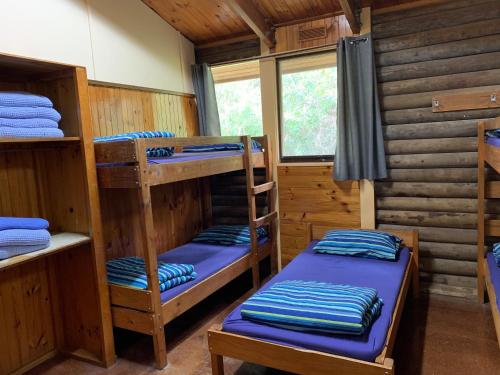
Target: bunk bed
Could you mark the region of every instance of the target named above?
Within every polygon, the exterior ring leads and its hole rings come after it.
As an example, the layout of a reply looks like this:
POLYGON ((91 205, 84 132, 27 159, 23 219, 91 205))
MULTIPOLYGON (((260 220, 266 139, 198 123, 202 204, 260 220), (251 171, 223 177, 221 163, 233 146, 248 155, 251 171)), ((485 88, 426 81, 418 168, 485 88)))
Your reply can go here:
POLYGON ((495 218, 490 218, 485 211, 486 199, 496 199, 500 198, 500 181, 487 181, 487 167, 493 170, 496 174, 500 174, 500 138, 486 136, 486 132, 495 129, 500 129, 500 117, 493 119, 479 122, 478 129, 478 197, 477 208, 478 212, 477 229, 478 239, 477 237, 478 251, 477 255, 478 295, 480 301, 484 303, 485 291, 485 287, 490 301, 497 338, 500 346, 500 267, 498 267, 491 251, 487 251, 485 247, 487 237, 500 237, 500 220, 495 218))
POLYGON ((335 283, 348 284, 354 277, 358 286, 359 281, 378 289, 384 302, 384 309, 371 328, 367 338, 346 338, 346 336, 326 336, 274 327, 241 318, 241 305, 228 315, 222 326, 213 327, 208 333, 208 343, 212 360, 212 374, 217 375, 224 374, 223 357, 226 356, 293 373, 313 375, 340 374, 373 374, 388 375, 394 373, 394 361, 390 358, 396 338, 396 334, 409 286, 412 282, 414 296, 418 296, 418 232, 414 231, 389 231, 403 240, 404 248, 395 262, 353 257, 314 254, 312 248, 316 243, 311 236, 311 245, 261 289, 266 289, 278 282, 286 280, 329 281, 334 277, 335 283), (319 280, 317 275, 323 275, 324 280, 319 280), (336 273, 326 272, 334 268, 336 273))
MULTIPOLYGON (((205 137, 138 139, 113 142, 95 143, 98 182, 101 189, 135 189, 140 208, 139 219, 148 286, 145 290, 110 284, 109 286, 114 326, 153 336, 156 367, 160 369, 166 366, 168 360, 163 326, 244 272, 251 269, 254 288, 258 288, 260 280, 259 262, 270 255, 272 272, 276 271, 276 240, 275 183, 272 179, 272 172, 268 136, 254 138, 263 148, 258 150, 252 149, 252 138, 246 136, 242 137, 205 137), (153 219, 151 188, 158 185, 200 178, 240 170, 245 170, 250 234, 251 241, 250 246, 233 246, 223 251, 217 246, 190 242, 158 255, 155 243, 156 234, 153 219), (198 275, 196 279, 161 293, 158 282, 158 260, 171 263, 192 263, 198 275), (192 153, 182 152, 185 146, 243 143, 243 150, 192 153), (175 154, 167 158, 148 158, 146 152, 149 148, 175 148, 175 154), (265 216, 256 217, 256 196, 263 193, 267 194, 268 212, 265 216), (254 168, 265 168, 266 182, 255 187, 254 168), (264 226, 269 227, 267 240, 258 240, 257 229, 264 226)), ((205 214, 204 221, 210 221, 210 210, 203 209, 205 214)))

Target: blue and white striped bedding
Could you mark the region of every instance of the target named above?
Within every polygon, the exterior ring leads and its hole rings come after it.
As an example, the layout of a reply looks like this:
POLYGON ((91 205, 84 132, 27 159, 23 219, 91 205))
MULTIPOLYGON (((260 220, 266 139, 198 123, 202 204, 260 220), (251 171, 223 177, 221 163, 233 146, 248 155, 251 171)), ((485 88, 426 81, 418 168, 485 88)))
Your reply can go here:
POLYGON ((0 137, 17 138, 34 138, 40 137, 47 138, 47 137, 54 138, 59 138, 64 137, 64 133, 60 129, 56 128, 27 128, 5 127, 0 127, 0 137))
POLYGON ((36 128, 42 128, 46 129, 51 128, 58 128, 58 123, 53 120, 41 118, 19 119, 0 118, 0 127, 21 128, 25 128, 29 129, 36 128))
MULTIPOLYGON (((107 267, 108 283, 142 289, 147 289, 147 282, 146 269, 144 259, 137 257, 125 257, 111 260, 107 262, 107 267)), ((158 280, 160 287, 160 291, 163 292, 176 286, 195 279, 197 275, 194 271, 194 266, 189 264, 178 264, 166 263, 158 261, 158 280)))
POLYGON ((332 230, 327 232, 323 238, 318 242, 314 248, 315 253, 343 255, 380 259, 395 260, 402 240, 393 235, 387 233, 374 231, 362 230, 332 230))
MULTIPOLYGON (((195 146, 184 146, 182 152, 207 152, 224 151, 243 150, 244 147, 243 143, 226 143, 224 144, 201 145, 195 146)), ((258 151, 262 151, 262 145, 258 142, 252 139, 252 149, 258 151)))
POLYGON ((7 107, 44 107, 51 108, 53 105, 50 99, 44 96, 32 94, 24 92, 0 92, 0 106, 7 107))
POLYGON ((0 247, 9 246, 23 246, 44 245, 48 246, 50 239, 50 234, 47 230, 43 229, 38 229, 34 230, 30 229, 6 229, 0 231, 0 247))
MULTIPOLYGON (((145 131, 141 132, 137 132, 125 133, 116 135, 99 137, 94 137, 94 143, 112 142, 145 138, 170 138, 175 137, 175 133, 164 131, 145 131)), ((168 157, 173 155, 174 151, 174 147, 163 147, 159 148, 147 148, 146 153, 147 157, 151 158, 158 157, 168 157)))
POLYGON ((493 246, 492 252, 495 259, 496 264, 500 267, 500 243, 495 243, 493 246))
POLYGON ((61 116, 58 111, 53 108, 45 107, 0 107, 0 118, 13 119, 21 119, 40 118, 49 119, 58 122, 61 120, 61 116))
POLYGON ((276 283, 268 289, 256 293, 241 305, 241 315, 245 319, 293 330, 321 332, 356 335, 362 335, 375 319, 379 316, 383 303, 375 289, 371 288, 340 285, 322 282, 310 281, 290 280, 276 283))
MULTIPOLYGON (((199 233, 192 241, 193 242, 222 245, 226 246, 242 244, 249 244, 251 240, 249 228, 247 225, 217 225, 206 229, 199 233)), ((257 230, 257 234, 258 240, 262 239, 267 236, 267 230, 263 227, 259 227, 257 230)))

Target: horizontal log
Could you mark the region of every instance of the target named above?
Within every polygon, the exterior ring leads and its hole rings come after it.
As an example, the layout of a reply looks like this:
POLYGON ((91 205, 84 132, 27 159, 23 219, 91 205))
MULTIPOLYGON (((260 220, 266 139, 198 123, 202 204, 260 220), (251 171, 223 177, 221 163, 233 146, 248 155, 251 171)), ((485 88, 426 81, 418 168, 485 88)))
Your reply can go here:
POLYGON ((447 90, 497 85, 500 85, 500 69, 492 69, 488 70, 476 71, 445 75, 412 79, 398 80, 389 82, 379 83, 378 87, 379 91, 382 95, 397 95, 447 90))
POLYGON ((385 142, 385 149, 386 155, 403 154, 437 153, 464 152, 468 152, 477 151, 477 137, 461 137, 457 138, 447 138, 425 139, 401 140, 391 140, 385 142))
POLYGON ((477 222, 477 214, 473 213, 447 212, 434 212, 412 211, 379 210, 376 211, 376 218, 378 223, 383 224, 410 225, 418 226, 435 227, 457 228, 472 229, 476 228, 477 222))
POLYGON ((426 154, 391 155, 386 156, 387 168, 401 168, 405 169, 412 168, 437 168, 441 167, 445 168, 452 167, 473 167, 477 165, 477 152, 465 152, 461 153, 448 153, 426 154))
POLYGON ((477 198, 477 183, 433 183, 411 182, 387 182, 377 181, 375 184, 375 192, 378 197, 402 197, 447 198, 477 198))
POLYGON ((471 119, 493 118, 499 116, 500 116, 500 108, 469 111, 465 110, 464 111, 444 112, 437 113, 433 112, 431 107, 427 108, 412 109, 400 110, 395 110, 382 112, 382 119, 385 125, 434 122, 451 121, 471 119))
POLYGON ((411 140, 418 139, 441 138, 464 137, 472 137, 477 135, 477 125, 479 120, 462 120, 460 121, 452 121, 408 124, 396 124, 383 126, 384 138, 386 140, 411 140))
POLYGON ((220 217, 214 217, 212 221, 213 221, 214 225, 248 225, 248 217, 242 218, 244 217, 229 217, 224 216, 220 217))
POLYGON ((477 168, 439 168, 435 169, 388 169, 388 180, 395 182, 477 182, 477 168))
MULTIPOLYGON (((222 217, 220 216, 233 217, 242 217, 248 219, 248 206, 212 206, 212 212, 213 216, 217 216, 222 217)), ((258 217, 265 215, 267 211, 264 207, 260 207, 262 208, 257 208, 256 212, 258 217)))
POLYGON ((410 226, 386 224, 381 224, 376 227, 382 230, 386 229, 405 230, 411 230, 415 229, 418 230, 420 241, 429 242, 440 242, 449 243, 452 239, 454 243, 470 244, 475 245, 477 238, 477 231, 470 229, 441 228, 410 226))
POLYGON ((500 43, 498 43, 498 34, 444 43, 428 46, 407 49, 403 50, 378 54, 376 57, 376 63, 378 67, 390 66, 420 62, 441 59, 446 59, 456 57, 500 51, 500 43))
POLYGON ((433 294, 449 296, 467 299, 471 300, 476 301, 477 297, 477 289, 475 288, 467 287, 453 286, 437 283, 420 282, 420 289, 422 293, 426 293, 433 294))
MULTIPOLYGON (((491 52, 482 54, 449 58, 445 59, 390 66, 378 68, 377 78, 379 82, 385 82, 407 80, 411 79, 446 75, 469 72, 496 69, 500 68, 500 52, 491 52)), ((430 91, 430 88, 424 91, 430 91)))
POLYGON ((425 272, 432 273, 449 274, 453 275, 468 276, 477 276, 477 263, 472 261, 454 260, 446 259, 432 258, 420 257, 419 264, 420 262, 420 269, 425 272))
POLYGON ((440 243, 420 241, 419 246, 420 253, 422 257, 433 258, 448 259, 457 260, 476 261, 477 255, 477 246, 475 245, 462 244, 446 243, 440 243))
POLYGON ((393 210, 416 211, 443 212, 452 212, 477 213, 477 199, 469 198, 433 198, 411 197, 380 197, 376 198, 377 210, 393 210))
POLYGON ((439 30, 439 32, 432 30, 401 36, 374 40, 374 51, 377 53, 382 53, 427 46, 478 37, 500 33, 500 24, 497 19, 493 19, 444 28, 439 30))
POLYGON ((430 30, 434 30, 446 27, 474 22, 488 19, 492 19, 500 17, 500 3, 494 1, 482 4, 480 7, 474 6, 455 9, 442 10, 437 17, 430 17, 427 15, 422 15, 409 18, 403 18, 388 22, 372 25, 372 32, 375 39, 378 39, 430 30))
MULTIPOLYGON (((212 206, 247 206, 248 204, 247 195, 235 195, 231 196, 227 195, 217 195, 213 194, 212 197, 212 206)), ((266 205, 266 196, 256 196, 257 206, 266 205)))
POLYGON ((465 276, 449 275, 445 274, 433 273, 420 272, 420 277, 421 281, 436 283, 442 284, 450 286, 466 287, 471 288, 476 288, 477 284, 477 280, 475 277, 465 276))
POLYGON ((432 107, 432 101, 434 97, 461 94, 466 94, 466 95, 478 93, 491 92, 500 92, 500 85, 493 85, 491 86, 484 86, 478 87, 436 91, 408 94, 383 96, 381 99, 381 108, 383 111, 403 109, 410 109, 432 107))
POLYGON ((425 15, 432 15, 437 16, 441 12, 446 10, 470 7, 472 4, 477 5, 490 2, 493 0, 456 0, 454 1, 446 1, 441 3, 434 3, 426 6, 422 6, 396 11, 391 11, 386 13, 378 14, 375 11, 372 16, 372 25, 396 21, 403 18, 407 18, 425 15))

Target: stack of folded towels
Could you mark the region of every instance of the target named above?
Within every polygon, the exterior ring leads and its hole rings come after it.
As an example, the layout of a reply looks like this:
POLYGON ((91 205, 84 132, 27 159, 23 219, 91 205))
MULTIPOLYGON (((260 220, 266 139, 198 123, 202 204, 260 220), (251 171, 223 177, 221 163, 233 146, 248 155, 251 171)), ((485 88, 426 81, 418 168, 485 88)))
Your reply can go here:
POLYGON ((49 247, 50 243, 50 234, 48 231, 49 224, 45 219, 37 218, 0 217, 0 260, 40 250, 49 247))
MULTIPOLYGON (((147 289, 147 279, 144 259, 137 257, 127 257, 114 259, 107 262, 107 268, 108 282, 112 284, 119 285, 141 289, 147 289)), ((197 275, 194 271, 194 266, 189 264, 174 264, 158 261, 158 274, 160 291, 163 292, 176 286, 195 279, 197 275)))
POLYGON ((362 335, 380 313, 383 303, 375 289, 364 287, 358 287, 311 281, 290 280, 275 283, 268 289, 258 292, 242 304, 241 313, 243 318, 283 328, 295 330, 356 335, 362 335))
POLYGON ((28 93, 18 92, 0 92, 0 137, 64 137, 63 132, 58 128, 58 124, 61 119, 61 115, 53 107, 51 100, 47 97, 28 93))

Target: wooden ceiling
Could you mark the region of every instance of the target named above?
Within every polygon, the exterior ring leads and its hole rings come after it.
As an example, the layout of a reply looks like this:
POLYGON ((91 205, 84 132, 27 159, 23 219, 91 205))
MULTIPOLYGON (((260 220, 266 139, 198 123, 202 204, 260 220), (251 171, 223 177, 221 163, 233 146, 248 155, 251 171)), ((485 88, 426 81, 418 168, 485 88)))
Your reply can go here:
MULTIPOLYGON (((253 31, 241 16, 236 13, 230 5, 228 0, 143 0, 143 2, 155 11, 165 20, 189 39, 198 45, 236 37, 251 35, 253 31)), ((341 2, 350 2, 345 0, 244 0, 256 13, 260 14, 265 21, 271 26, 296 22, 301 20, 324 17, 342 12, 341 2)), ((362 0, 363 5, 371 4, 375 7, 380 7, 416 1, 417 0, 362 0)))

